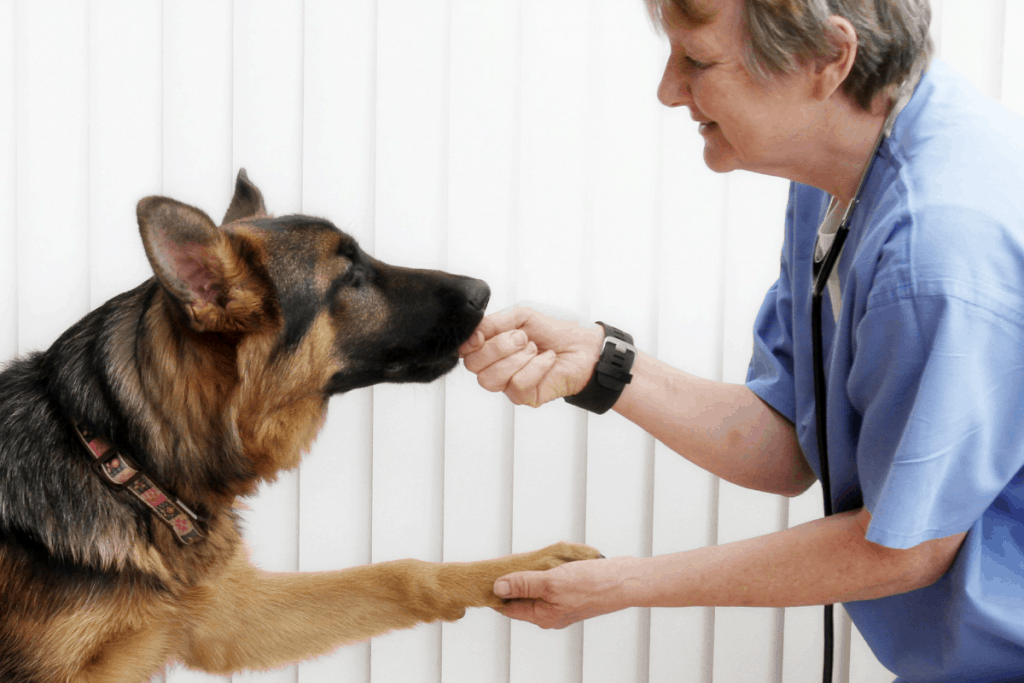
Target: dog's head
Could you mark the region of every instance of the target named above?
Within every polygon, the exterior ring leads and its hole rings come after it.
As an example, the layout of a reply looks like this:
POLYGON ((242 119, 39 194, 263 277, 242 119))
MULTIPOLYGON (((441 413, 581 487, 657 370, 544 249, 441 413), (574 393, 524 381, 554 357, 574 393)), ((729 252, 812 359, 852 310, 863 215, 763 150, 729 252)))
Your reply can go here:
MULTIPOLYGON (((261 192, 241 170, 238 175, 233 199, 219 228, 199 209, 162 197, 148 197, 139 203, 137 212, 142 238, 156 277, 173 303, 180 324, 199 337, 214 336, 248 350, 249 364, 280 367, 268 380, 290 385, 299 374, 307 389, 330 395, 382 382, 429 382, 457 366, 457 350, 481 321, 490 291, 483 281, 436 271, 407 269, 382 263, 363 252, 353 238, 323 219, 300 215, 272 217, 267 214, 261 192)), ((280 387, 263 386, 261 390, 280 391, 280 387)))

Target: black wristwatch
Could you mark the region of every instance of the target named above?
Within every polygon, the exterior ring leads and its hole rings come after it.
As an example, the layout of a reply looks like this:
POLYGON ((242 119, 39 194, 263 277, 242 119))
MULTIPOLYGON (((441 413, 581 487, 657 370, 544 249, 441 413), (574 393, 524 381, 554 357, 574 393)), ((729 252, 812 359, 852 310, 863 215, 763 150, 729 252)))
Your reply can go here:
POLYGON ((581 392, 575 395, 564 397, 565 402, 598 414, 606 413, 616 402, 621 395, 625 387, 632 379, 631 370, 637 355, 632 336, 618 329, 599 321, 605 332, 600 358, 588 383, 581 392))

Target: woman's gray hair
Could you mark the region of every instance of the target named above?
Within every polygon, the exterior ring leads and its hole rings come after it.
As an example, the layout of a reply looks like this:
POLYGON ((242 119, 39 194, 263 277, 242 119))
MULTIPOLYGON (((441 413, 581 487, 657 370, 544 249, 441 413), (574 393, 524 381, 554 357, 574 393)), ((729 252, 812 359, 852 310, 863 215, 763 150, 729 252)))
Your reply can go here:
MULTIPOLYGON (((760 78, 794 71, 801 61, 829 58, 835 55, 834 29, 828 21, 829 15, 839 15, 851 22, 858 36, 857 56, 851 71, 843 85, 843 91, 867 111, 875 96, 888 90, 892 91, 913 72, 926 70, 931 58, 933 48, 929 33, 931 14, 929 0, 743 0, 748 41, 746 63, 751 73, 760 78)), ((715 17, 707 9, 703 0, 645 0, 650 14, 657 24, 664 25, 666 10, 673 5, 688 22, 698 25, 707 23, 715 17)))

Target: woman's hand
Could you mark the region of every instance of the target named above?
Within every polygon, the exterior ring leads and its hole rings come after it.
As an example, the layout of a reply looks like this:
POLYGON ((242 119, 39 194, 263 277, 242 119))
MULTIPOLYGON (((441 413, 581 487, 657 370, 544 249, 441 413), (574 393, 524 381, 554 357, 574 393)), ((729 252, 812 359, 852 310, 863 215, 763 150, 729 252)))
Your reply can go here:
POLYGON ((495 582, 494 593, 508 601, 498 611, 511 618, 530 622, 547 629, 561 629, 579 621, 629 607, 625 594, 625 569, 634 558, 618 558, 571 562, 547 571, 514 573, 500 578, 495 582))
POLYGON ((460 350, 467 369, 477 374, 479 384, 488 391, 505 393, 514 404, 536 407, 554 399, 579 393, 587 384, 598 360, 604 333, 599 325, 588 326, 575 321, 542 314, 528 306, 518 306, 512 309, 487 316, 460 350))

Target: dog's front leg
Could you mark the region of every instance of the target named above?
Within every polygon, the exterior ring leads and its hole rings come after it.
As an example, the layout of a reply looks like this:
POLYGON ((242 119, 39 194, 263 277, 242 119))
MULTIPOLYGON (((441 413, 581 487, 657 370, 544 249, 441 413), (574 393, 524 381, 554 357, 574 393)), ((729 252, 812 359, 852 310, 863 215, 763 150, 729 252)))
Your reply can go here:
POLYGON ((341 645, 361 641, 388 632, 438 620, 453 621, 464 615, 466 607, 496 605, 501 602, 492 592, 493 582, 502 575, 516 571, 549 569, 565 562, 600 557, 596 551, 586 546, 563 543, 539 551, 480 562, 462 563, 432 563, 415 560, 400 560, 323 573, 266 573, 251 566, 240 549, 224 572, 194 590, 185 606, 185 639, 179 655, 187 666, 215 673, 272 668, 328 653, 341 645))

